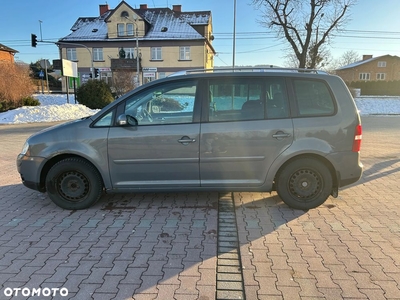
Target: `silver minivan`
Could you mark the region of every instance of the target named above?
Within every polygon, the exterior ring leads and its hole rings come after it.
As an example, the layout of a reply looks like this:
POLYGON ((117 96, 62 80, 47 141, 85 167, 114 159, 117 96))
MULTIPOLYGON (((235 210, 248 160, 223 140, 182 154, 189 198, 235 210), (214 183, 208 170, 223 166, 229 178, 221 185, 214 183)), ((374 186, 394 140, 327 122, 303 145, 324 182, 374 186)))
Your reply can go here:
POLYGON ((58 125, 35 134, 28 139, 17 159, 18 170, 25 186, 48 194, 52 201, 59 206, 68 209, 85 209, 98 201, 104 192, 219 191, 275 191, 288 206, 299 209, 310 209, 321 205, 331 195, 337 198, 339 188, 356 182, 361 176, 360 148, 362 133, 360 118, 354 101, 345 84, 339 77, 312 70, 282 69, 247 70, 236 69, 228 71, 194 71, 153 81, 124 95, 92 116, 58 125))

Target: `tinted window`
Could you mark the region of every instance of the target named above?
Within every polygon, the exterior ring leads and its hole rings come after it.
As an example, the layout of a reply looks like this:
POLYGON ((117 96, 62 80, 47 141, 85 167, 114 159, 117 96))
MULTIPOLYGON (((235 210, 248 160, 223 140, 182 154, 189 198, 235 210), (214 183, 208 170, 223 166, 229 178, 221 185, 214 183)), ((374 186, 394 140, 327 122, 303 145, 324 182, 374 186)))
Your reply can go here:
POLYGON ((324 82, 315 80, 299 80, 295 79, 294 82, 295 95, 297 100, 298 112, 300 116, 309 116, 326 115, 330 115, 334 113, 335 109, 334 102, 331 94, 328 87, 324 82))
POLYGON ((134 117, 137 121, 139 126, 144 125, 171 124, 188 123, 193 122, 194 108, 196 89, 196 83, 192 81, 188 82, 168 83, 151 88, 139 94, 136 94, 126 101, 125 110, 125 114, 134 117))
POLYGON ((209 121, 227 121, 250 120, 259 120, 267 118, 271 119, 288 117, 288 109, 285 84, 283 79, 277 79, 273 78, 267 79, 252 79, 245 78, 241 79, 236 79, 214 80, 209 82, 209 121))

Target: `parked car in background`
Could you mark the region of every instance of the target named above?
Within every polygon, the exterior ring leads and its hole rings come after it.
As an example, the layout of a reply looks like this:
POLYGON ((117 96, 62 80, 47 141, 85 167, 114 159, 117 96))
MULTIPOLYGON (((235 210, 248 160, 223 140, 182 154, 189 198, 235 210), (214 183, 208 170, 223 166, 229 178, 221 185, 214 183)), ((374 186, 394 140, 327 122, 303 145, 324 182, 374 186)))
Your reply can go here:
POLYGON ((310 209, 321 205, 330 195, 337 197, 339 188, 355 182, 361 177, 360 147, 362 134, 360 118, 353 99, 346 86, 339 77, 313 70, 272 68, 268 69, 194 70, 148 83, 124 95, 93 116, 59 125, 35 134, 28 139, 17 159, 18 170, 25 185, 30 188, 47 193, 54 203, 66 209, 84 209, 96 203, 104 192, 211 191, 275 191, 288 206, 299 209, 310 209))

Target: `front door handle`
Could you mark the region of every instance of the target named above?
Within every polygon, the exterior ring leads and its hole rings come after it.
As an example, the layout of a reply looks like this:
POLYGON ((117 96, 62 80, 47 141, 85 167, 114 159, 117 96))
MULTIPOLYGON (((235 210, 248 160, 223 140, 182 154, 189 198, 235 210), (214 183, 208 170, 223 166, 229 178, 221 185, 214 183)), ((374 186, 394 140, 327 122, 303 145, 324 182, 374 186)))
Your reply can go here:
POLYGON ((196 142, 196 139, 193 139, 187 136, 183 136, 182 138, 178 140, 178 142, 184 145, 189 145, 187 144, 192 143, 196 142))
POLYGON ((286 138, 291 136, 291 134, 290 133, 286 133, 282 131, 280 131, 276 132, 276 133, 272 135, 272 137, 279 140, 280 139, 286 138))

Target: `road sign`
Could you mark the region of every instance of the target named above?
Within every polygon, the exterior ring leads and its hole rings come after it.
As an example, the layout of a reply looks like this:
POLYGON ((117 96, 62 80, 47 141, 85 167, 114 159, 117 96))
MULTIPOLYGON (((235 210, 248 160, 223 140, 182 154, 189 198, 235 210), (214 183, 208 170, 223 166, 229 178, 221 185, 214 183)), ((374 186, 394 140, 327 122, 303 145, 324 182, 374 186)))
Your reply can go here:
POLYGON ((146 77, 155 78, 155 73, 153 72, 143 72, 143 76, 146 77))
POLYGON ((43 71, 41 71, 40 70, 39 77, 43 78, 44 76, 44 75, 43 71))
POLYGON ((146 67, 148 68, 143 68, 143 71, 146 72, 146 71, 151 72, 157 72, 157 67, 146 67))

